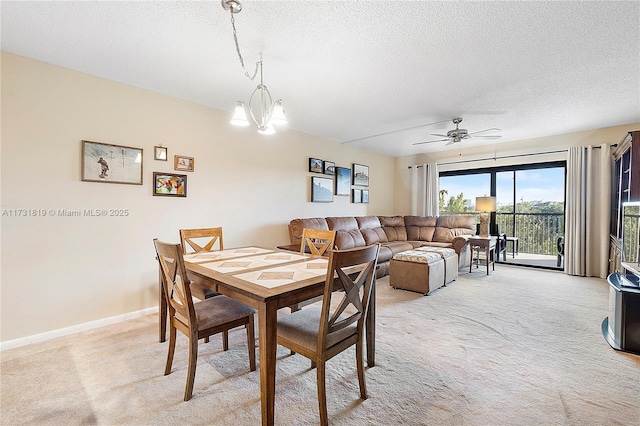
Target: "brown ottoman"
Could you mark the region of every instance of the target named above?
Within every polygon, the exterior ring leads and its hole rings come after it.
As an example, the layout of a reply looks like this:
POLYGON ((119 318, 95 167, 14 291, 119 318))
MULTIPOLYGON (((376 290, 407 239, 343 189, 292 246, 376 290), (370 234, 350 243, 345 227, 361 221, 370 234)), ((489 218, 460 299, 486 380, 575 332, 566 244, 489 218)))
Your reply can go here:
POLYGON ((454 249, 449 248, 426 246, 422 246, 414 250, 421 251, 430 252, 439 254, 443 259, 445 263, 445 274, 444 283, 445 285, 453 281, 457 278, 458 274, 459 266, 458 256, 454 249))
POLYGON ((397 288, 420 292, 427 295, 432 291, 444 285, 445 269, 445 262, 441 255, 437 253, 413 250, 408 250, 394 255, 390 262, 389 280, 390 284, 393 288, 397 288))

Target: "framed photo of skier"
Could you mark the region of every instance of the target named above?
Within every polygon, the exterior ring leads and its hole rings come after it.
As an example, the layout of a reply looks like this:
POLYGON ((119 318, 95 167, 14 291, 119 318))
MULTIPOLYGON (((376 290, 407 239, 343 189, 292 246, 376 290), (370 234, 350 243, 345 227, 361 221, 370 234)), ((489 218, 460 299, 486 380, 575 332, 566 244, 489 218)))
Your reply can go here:
POLYGON ((82 140, 82 181, 94 182, 131 184, 143 185, 143 149, 130 147, 82 140))

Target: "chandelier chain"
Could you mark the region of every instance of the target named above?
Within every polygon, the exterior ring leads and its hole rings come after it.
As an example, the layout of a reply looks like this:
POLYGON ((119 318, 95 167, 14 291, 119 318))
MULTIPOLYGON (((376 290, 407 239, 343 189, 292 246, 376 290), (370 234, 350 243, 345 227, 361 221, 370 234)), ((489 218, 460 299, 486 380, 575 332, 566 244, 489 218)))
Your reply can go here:
POLYGON ((257 75, 258 69, 261 62, 262 58, 257 63, 256 61, 256 66, 252 77, 245 67, 243 58, 240 51, 237 35, 233 10, 233 8, 230 8, 231 20, 233 31, 233 35, 236 49, 239 60, 247 78, 253 81, 257 75))

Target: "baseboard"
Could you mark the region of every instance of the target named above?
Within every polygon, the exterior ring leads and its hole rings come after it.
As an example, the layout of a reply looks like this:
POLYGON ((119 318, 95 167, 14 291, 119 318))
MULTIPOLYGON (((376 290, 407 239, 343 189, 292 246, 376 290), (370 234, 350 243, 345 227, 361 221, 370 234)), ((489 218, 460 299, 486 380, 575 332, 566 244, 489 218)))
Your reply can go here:
POLYGON ((52 339, 73 334, 80 332, 89 330, 126 321, 132 319, 158 312, 158 307, 152 307, 141 310, 102 319, 89 322, 33 335, 4 342, 0 342, 0 352, 6 350, 41 342, 52 339))

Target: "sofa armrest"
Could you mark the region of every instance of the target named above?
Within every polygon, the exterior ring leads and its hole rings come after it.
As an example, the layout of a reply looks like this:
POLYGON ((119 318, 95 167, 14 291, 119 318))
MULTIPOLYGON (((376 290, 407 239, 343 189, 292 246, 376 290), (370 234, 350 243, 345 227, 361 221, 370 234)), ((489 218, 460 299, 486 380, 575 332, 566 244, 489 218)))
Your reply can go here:
POLYGON ((459 235, 461 236, 456 236, 452 241, 452 247, 459 256, 461 252, 468 243, 469 239, 473 236, 471 235, 459 235))

